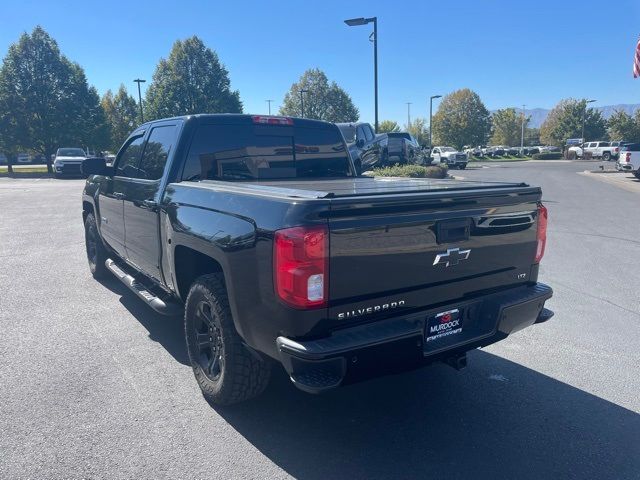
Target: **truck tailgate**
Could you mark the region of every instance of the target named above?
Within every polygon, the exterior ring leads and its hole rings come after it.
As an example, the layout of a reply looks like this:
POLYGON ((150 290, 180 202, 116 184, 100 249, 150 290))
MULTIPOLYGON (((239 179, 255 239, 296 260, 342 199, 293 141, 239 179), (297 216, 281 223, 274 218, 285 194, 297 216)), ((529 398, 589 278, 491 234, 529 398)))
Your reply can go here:
POLYGON ((538 270, 532 271, 536 248, 537 205, 541 197, 540 189, 526 186, 505 186, 433 191, 428 193, 346 196, 332 199, 329 219, 330 239, 330 318, 341 318, 379 313, 384 314, 385 306, 399 301, 404 308, 431 306, 489 291, 532 281, 538 270))

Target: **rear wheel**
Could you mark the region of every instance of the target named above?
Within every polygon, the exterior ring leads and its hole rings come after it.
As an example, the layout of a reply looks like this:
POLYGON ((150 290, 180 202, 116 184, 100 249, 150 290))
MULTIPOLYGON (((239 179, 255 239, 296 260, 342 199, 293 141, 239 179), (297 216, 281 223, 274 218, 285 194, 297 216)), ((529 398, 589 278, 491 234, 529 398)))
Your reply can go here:
POLYGON ((459 164, 459 169, 462 170, 466 169, 466 164, 461 164, 460 166, 459 164))
POLYGON ((604 152, 602 157, 604 161, 610 161, 611 159, 611 154, 608 152, 604 152))
POLYGON ((258 395, 266 388, 270 377, 271 364, 261 359, 244 345, 234 326, 224 281, 220 274, 209 274, 198 278, 191 287, 186 301, 184 322, 188 353, 195 377, 206 399, 213 404, 226 405, 242 402, 258 395))
POLYGON ((95 218, 93 213, 89 213, 85 220, 85 244, 88 261, 91 273, 97 279, 107 276, 108 271, 105 265, 108 255, 105 247, 99 235, 95 218))

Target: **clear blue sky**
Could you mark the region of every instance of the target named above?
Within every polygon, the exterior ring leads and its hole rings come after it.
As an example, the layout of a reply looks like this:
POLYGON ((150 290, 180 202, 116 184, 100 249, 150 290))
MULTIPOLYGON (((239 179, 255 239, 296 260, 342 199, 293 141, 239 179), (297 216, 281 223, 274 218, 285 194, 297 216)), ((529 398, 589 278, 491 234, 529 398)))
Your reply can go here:
POLYGON ((173 41, 196 34, 216 52, 229 71, 233 89, 239 89, 245 112, 266 113, 265 99, 273 99, 276 110, 289 87, 307 68, 320 67, 352 96, 364 120, 373 121, 373 86, 372 45, 367 41, 371 26, 347 27, 342 20, 353 17, 377 15, 379 22, 379 71, 380 117, 406 123, 408 102, 412 102, 412 117, 428 115, 428 96, 467 87, 477 91, 489 109, 511 106, 552 107, 559 99, 569 97, 598 99, 597 105, 640 102, 640 79, 633 80, 631 73, 634 48, 640 32, 640 1, 510 1, 486 0, 410 1, 331 1, 302 2, 276 1, 244 2, 200 1, 162 2, 107 0, 96 2, 2 0, 0 7, 0 54, 4 56, 10 43, 39 23, 57 40, 63 53, 84 67, 89 80, 102 93, 123 83, 135 93, 134 77, 151 79, 157 60, 168 55, 173 41))

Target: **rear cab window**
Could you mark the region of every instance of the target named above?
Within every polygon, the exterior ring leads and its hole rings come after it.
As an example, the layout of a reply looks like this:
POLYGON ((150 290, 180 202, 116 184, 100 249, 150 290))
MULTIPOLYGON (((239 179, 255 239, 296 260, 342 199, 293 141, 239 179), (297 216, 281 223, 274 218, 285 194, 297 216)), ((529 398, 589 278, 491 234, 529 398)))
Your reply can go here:
POLYGON ((192 140, 182 174, 182 181, 212 180, 243 181, 278 179, 320 178, 353 176, 350 159, 341 134, 337 128, 311 128, 300 126, 282 126, 223 124, 203 124, 198 126, 192 140))

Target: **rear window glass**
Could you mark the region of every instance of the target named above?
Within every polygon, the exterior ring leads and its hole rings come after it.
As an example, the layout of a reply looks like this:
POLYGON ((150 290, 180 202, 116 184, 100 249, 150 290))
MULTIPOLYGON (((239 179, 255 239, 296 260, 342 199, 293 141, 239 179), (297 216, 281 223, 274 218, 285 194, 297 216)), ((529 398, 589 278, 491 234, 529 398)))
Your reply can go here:
POLYGON ((408 140, 411 140, 411 138, 410 134, 402 132, 396 133, 396 132, 387 133, 390 138, 404 138, 408 140))
POLYGON ((633 144, 626 144, 623 146, 621 148, 622 151, 640 151, 640 143, 635 143, 633 144))
POLYGON ((240 125, 200 125, 194 135, 182 176, 182 180, 201 180, 208 179, 236 181, 301 178, 344 177, 352 175, 347 150, 337 129, 319 129, 295 127, 240 125))

